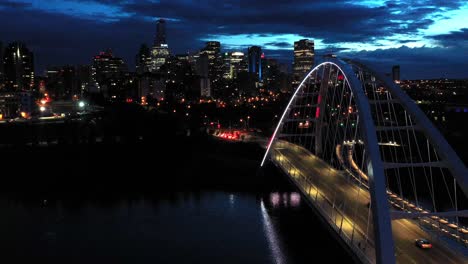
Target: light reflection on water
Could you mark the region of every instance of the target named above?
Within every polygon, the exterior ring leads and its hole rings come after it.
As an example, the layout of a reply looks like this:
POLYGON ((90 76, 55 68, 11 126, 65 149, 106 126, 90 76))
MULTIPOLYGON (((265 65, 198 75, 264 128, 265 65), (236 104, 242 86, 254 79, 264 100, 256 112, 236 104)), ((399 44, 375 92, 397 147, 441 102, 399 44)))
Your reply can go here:
POLYGON ((297 208, 301 206, 301 197, 299 193, 295 192, 286 192, 284 193, 274 192, 270 194, 270 202, 273 208, 279 208, 281 204, 284 208, 297 208))
POLYGON ((126 197, 119 197, 90 200, 65 200, 49 198, 27 199, 0 197, 0 232, 2 236, 0 243, 5 258, 16 258, 18 263, 37 261, 48 263, 92 263, 97 257, 104 263, 253 263, 267 264, 302 263, 313 255, 319 254, 320 250, 311 251, 309 246, 291 243, 312 235, 319 236, 320 229, 314 228, 308 233, 310 220, 305 214, 306 210, 301 204, 301 195, 296 192, 266 192, 262 195, 255 193, 243 192, 204 191, 202 192, 183 192, 152 196, 126 197))
POLYGON ((267 237, 268 242, 272 257, 273 260, 275 264, 281 264, 285 263, 284 258, 285 260, 282 250, 280 246, 280 242, 276 233, 276 231, 272 223, 264 204, 263 199, 262 199, 260 203, 262 216, 263 218, 263 223, 266 237, 267 237))

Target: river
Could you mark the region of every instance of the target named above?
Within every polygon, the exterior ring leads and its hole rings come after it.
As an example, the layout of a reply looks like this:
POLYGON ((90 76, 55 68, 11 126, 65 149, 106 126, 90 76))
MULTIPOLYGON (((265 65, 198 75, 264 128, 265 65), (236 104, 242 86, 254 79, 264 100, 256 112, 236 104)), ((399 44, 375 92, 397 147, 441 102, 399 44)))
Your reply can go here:
MULTIPOLYGON (((163 170, 159 166, 147 162, 159 160, 147 156, 142 148, 147 148, 145 144, 130 147, 102 146, 85 147, 67 146, 68 152, 62 149, 38 148, 6 151, 22 157, 21 162, 9 155, 4 156, 16 167, 26 160, 34 173, 27 176, 3 174, 11 179, 4 182, 0 196, 0 235, 1 259, 6 263, 252 263, 320 263, 319 259, 327 259, 329 263, 341 262, 350 263, 351 259, 331 236, 294 188, 278 171, 270 167, 259 174, 251 163, 243 167, 245 160, 232 158, 244 147, 217 146, 217 143, 210 143, 212 147, 192 156, 202 156, 202 160, 192 159, 183 163, 183 169, 163 170), (208 164, 212 158, 207 153, 228 152, 230 162, 216 166, 208 164), (111 165, 97 159, 106 155, 116 162, 111 165), (238 166, 242 169, 225 173, 219 170, 238 166), (122 163, 131 164, 135 171, 133 175, 130 171, 122 163), (164 180, 159 181, 147 180, 149 174, 164 180), (122 180, 117 175, 120 170, 126 178, 122 180), (214 180, 221 174, 230 175, 218 180, 214 180), (202 171, 211 171, 204 176, 202 171), (31 184, 22 181, 31 179, 31 184), (119 159, 123 154, 128 157, 119 159)), ((199 143, 191 143, 191 150, 199 149, 199 143)))

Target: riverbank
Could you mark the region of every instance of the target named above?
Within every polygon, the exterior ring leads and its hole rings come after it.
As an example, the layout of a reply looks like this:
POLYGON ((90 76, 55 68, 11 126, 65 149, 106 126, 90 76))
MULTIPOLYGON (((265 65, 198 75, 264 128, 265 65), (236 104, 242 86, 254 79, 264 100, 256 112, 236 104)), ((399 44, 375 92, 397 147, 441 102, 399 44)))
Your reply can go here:
POLYGON ((11 191, 42 192, 46 193, 52 191, 81 192, 116 192, 124 190, 148 191, 155 190, 178 190, 196 187, 201 188, 213 187, 221 185, 226 187, 250 189, 258 187, 262 180, 256 175, 262 151, 258 145, 251 143, 235 143, 218 141, 206 136, 193 137, 173 136, 148 142, 144 140, 133 143, 114 143, 76 144, 54 145, 44 147, 38 146, 28 146, 3 148, 1 153, 4 166, 16 172, 4 175, 0 189, 11 191))

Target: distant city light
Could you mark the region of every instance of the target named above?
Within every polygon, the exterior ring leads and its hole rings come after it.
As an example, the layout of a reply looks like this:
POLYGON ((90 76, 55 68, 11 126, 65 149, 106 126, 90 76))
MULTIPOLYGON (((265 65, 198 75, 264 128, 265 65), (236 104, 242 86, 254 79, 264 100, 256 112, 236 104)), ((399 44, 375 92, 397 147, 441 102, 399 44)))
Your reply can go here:
POLYGON ((46 111, 46 108, 43 106, 41 106, 39 110, 42 112, 46 111))
POLYGON ((85 103, 82 101, 81 100, 78 104, 78 105, 80 108, 84 108, 85 107, 85 103))

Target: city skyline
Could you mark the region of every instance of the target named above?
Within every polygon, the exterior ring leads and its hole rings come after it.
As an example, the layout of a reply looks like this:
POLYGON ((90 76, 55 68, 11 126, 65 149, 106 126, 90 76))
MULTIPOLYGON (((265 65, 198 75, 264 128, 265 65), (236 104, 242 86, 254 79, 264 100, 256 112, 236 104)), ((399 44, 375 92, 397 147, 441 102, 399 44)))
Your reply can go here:
POLYGON ((293 46, 295 41, 305 38, 314 40, 317 55, 333 51, 344 57, 352 57, 379 63, 382 70, 389 71, 394 63, 402 66, 402 79, 432 78, 466 78, 467 62, 459 55, 468 50, 467 29, 463 27, 463 17, 468 13, 468 5, 462 1, 423 1, 387 3, 383 1, 366 1, 362 2, 338 1, 332 4, 322 1, 286 3, 282 1, 272 6, 263 1, 231 3, 227 1, 222 3, 165 2, 145 1, 43 1, 41 5, 36 1, 10 0, 0 3, 0 23, 14 26, 0 28, 1 41, 5 43, 16 41, 24 42, 35 53, 37 73, 41 74, 46 65, 89 64, 93 55, 99 51, 111 48, 133 68, 135 55, 142 43, 153 44, 156 19, 163 18, 167 21, 167 41, 173 54, 199 50, 207 40, 220 41, 223 50, 239 50, 245 52, 249 46, 261 46, 267 57, 290 63, 293 59, 293 46), (329 19, 329 13, 341 19, 329 19), (422 67, 430 61, 432 67, 422 67))
POLYGON ((468 0, 253 0, 0 0, 0 147, 5 175, 0 193, 2 258, 24 263, 92 263, 98 260, 104 263, 306 263, 311 262, 385 264, 406 263, 451 264, 468 263, 468 125, 468 47, 468 0))

